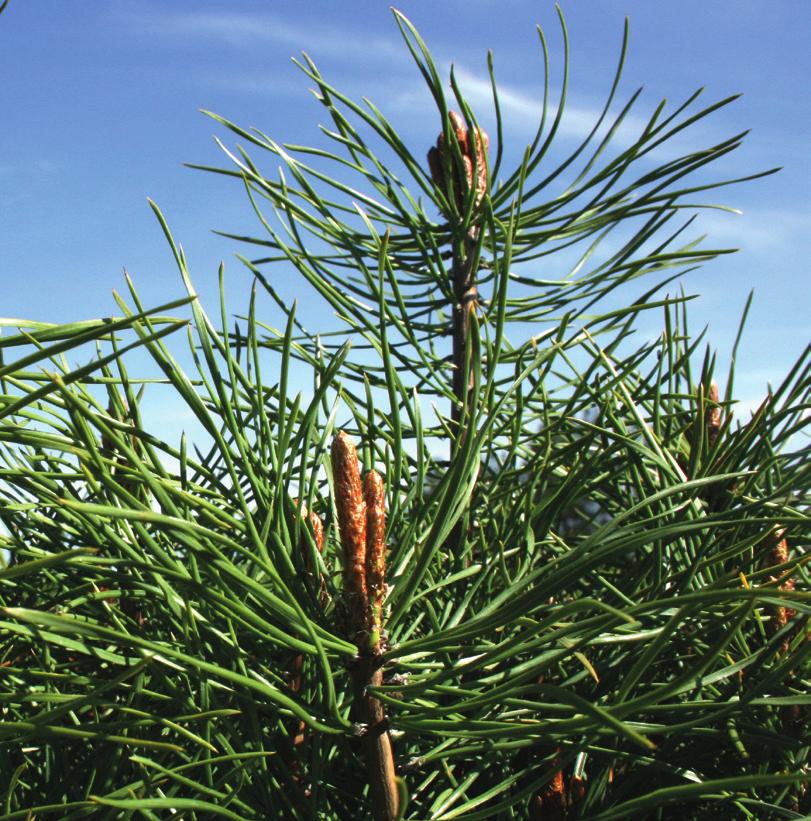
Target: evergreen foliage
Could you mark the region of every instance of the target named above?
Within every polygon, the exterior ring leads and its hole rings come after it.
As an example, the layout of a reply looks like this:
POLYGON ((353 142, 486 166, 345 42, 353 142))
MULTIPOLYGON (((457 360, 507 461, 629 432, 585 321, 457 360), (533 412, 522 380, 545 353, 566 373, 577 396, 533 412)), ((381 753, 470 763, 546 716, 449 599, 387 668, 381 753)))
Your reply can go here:
MULTIPOLYGON (((732 367, 718 376, 714 354, 687 329, 687 296, 672 289, 679 274, 724 252, 692 238, 692 217, 709 191, 739 180, 708 182, 707 167, 738 147, 743 135, 659 162, 672 139, 731 101, 699 106, 699 92, 671 111, 662 102, 634 140, 618 143, 617 135, 638 95, 613 112, 626 44, 600 120, 568 158, 552 164, 567 94, 566 74, 556 101, 547 81, 537 133, 516 168, 507 168, 498 87, 493 78, 494 134, 485 135, 451 73, 449 91, 413 25, 396 11, 396 23, 437 107, 438 143, 412 150, 373 103, 353 101, 329 84, 306 54, 300 64, 331 122, 323 131, 333 149, 290 146, 211 114, 238 141, 227 168, 207 169, 240 181, 258 218, 259 236, 233 236, 252 253, 241 258, 256 283, 247 316, 230 321, 223 289, 216 318, 204 312, 181 249, 155 205, 187 295, 153 310, 143 307, 131 282, 117 318, 52 325, 8 319, 0 344, 0 511, 7 562, 0 569, 0 817, 545 819, 798 818, 809 812, 808 458, 803 431, 811 383, 808 348, 750 418, 735 410, 732 367), (168 442, 142 424, 143 380, 127 372, 130 351, 148 354, 168 389, 205 429, 207 443, 168 442), (312 331, 273 284, 291 270, 335 315, 336 326, 312 331), (270 295, 282 322, 257 314, 257 289, 270 295), (655 340, 632 336, 641 317, 663 323, 655 340), (313 380, 309 392, 292 390, 300 373, 313 380)), ((548 77, 547 43, 538 31, 548 77)))

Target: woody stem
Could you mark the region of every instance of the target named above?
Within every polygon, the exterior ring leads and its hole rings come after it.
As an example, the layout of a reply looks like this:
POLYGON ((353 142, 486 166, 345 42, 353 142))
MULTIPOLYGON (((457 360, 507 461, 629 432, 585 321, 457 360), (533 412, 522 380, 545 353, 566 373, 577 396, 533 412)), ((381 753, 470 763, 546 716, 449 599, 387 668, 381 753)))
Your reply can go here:
POLYGON ((454 399, 451 411, 452 428, 456 440, 451 446, 453 452, 462 446, 468 431, 461 425, 470 412, 470 390, 472 386, 472 374, 466 363, 466 348, 469 335, 471 314, 475 312, 478 300, 476 273, 473 267, 474 252, 478 232, 477 228, 471 228, 462 241, 454 250, 452 266, 452 275, 454 292, 452 361, 453 369, 452 387, 454 399))
POLYGON ((367 729, 362 740, 363 744, 373 815, 376 821, 393 821, 397 818, 399 806, 399 794, 396 781, 393 750, 383 703, 367 691, 368 687, 383 684, 383 672, 380 666, 378 653, 361 653, 353 674, 354 702, 358 717, 367 729))
MULTIPOLYGON (((451 456, 464 446, 470 422, 473 374, 466 360, 466 352, 470 330, 470 320, 477 307, 478 293, 474 263, 475 248, 478 237, 478 228, 471 227, 462 242, 455 246, 453 255, 452 272, 454 292, 452 356, 453 374, 452 389, 454 397, 451 412, 451 427, 453 438, 450 445, 451 456)), ((451 555, 458 556, 465 538, 468 525, 466 516, 462 516, 449 535, 447 545, 451 555)))

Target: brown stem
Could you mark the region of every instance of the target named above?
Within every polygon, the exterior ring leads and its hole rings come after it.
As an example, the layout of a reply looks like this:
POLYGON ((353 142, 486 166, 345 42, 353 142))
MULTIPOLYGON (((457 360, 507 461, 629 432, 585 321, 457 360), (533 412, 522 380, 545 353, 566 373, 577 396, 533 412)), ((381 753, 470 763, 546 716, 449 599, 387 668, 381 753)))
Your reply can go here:
MULTIPOLYGON (((470 330, 471 316, 476 310, 478 299, 476 272, 473 267, 474 250, 478 232, 477 228, 471 228, 464 240, 461 248, 454 251, 452 272, 454 289, 452 356, 453 374, 452 380, 453 402, 451 410, 451 428, 453 438, 450 444, 451 457, 463 447, 467 436, 467 427, 472 409, 471 392, 473 385, 473 375, 466 360, 466 352, 470 330)), ((454 526, 447 540, 447 548, 451 556, 458 556, 466 537, 468 528, 467 516, 462 516, 454 526)))
POLYGON ((375 819, 391 821, 397 817, 399 798, 396 782, 393 751, 383 703, 366 692, 368 686, 377 686, 383 683, 383 672, 380 659, 383 623, 383 605, 385 594, 386 551, 385 534, 385 488, 382 478, 373 469, 364 478, 364 493, 367 520, 366 535, 366 582, 369 601, 369 637, 361 652, 363 659, 359 669, 356 685, 356 708, 366 728, 363 743, 375 819))
POLYGON ((473 268, 474 249, 478 232, 476 228, 471 228, 460 247, 454 251, 452 272, 455 302, 453 310, 452 351, 453 378, 452 387, 454 398, 451 414, 452 425, 455 441, 452 445, 453 450, 461 448, 464 443, 467 431, 462 426, 462 420, 469 416, 471 409, 471 390, 473 386, 473 375, 466 362, 466 351, 470 327, 470 319, 478 304, 478 292, 476 278, 476 272, 473 268))
POLYGON ((395 821, 399 810, 399 794, 396 781, 393 750, 383 703, 368 692, 368 687, 382 685, 383 673, 378 656, 371 653, 362 655, 353 673, 355 695, 354 702, 358 717, 366 727, 362 740, 372 803, 373 817, 378 821, 395 821))
MULTIPOLYGON (((454 239, 451 275, 454 295, 452 322, 452 384, 451 431, 450 458, 465 444, 472 409, 471 392, 473 385, 472 372, 466 361, 466 352, 470 333, 471 317, 477 309, 478 295, 474 257, 480 229, 478 224, 468 224, 464 237, 454 239)), ((487 156, 489 141, 487 134, 479 128, 469 130, 465 120, 459 113, 450 111, 447 124, 428 153, 428 163, 433 181, 456 206, 457 214, 448 215, 452 223, 464 210, 468 195, 473 192, 475 217, 482 217, 478 209, 489 187, 487 156)), ((465 538, 467 527, 466 517, 462 517, 449 536, 447 546, 452 555, 458 555, 465 538)))

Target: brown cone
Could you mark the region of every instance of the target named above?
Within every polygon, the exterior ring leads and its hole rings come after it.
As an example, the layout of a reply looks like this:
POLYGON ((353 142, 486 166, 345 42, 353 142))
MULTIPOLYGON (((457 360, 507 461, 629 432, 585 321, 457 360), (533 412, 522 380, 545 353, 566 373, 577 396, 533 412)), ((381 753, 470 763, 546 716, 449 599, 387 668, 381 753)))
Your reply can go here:
POLYGON ((333 476, 335 485, 335 498, 340 536, 343 552, 343 584, 349 622, 348 627, 354 638, 368 629, 367 621, 368 601, 366 582, 366 509, 360 477, 359 465, 356 448, 347 434, 342 431, 334 438, 331 455, 333 476))
MULTIPOLYGON (((489 136, 479 128, 473 141, 464 119, 458 112, 450 111, 449 118, 452 131, 455 135, 461 152, 467 186, 467 190, 476 189, 476 206, 480 203, 488 187, 488 178, 486 154, 489 148, 489 136), (474 183, 474 149, 475 153, 476 179, 474 183), (475 141, 475 149, 471 145, 475 141)), ((446 182, 444 170, 445 166, 447 149, 444 131, 438 136, 436 147, 432 147, 428 153, 428 163, 433 181, 438 187, 445 188, 446 182)), ((455 164, 451 158, 451 165, 453 169, 453 192, 458 208, 462 207, 466 191, 461 184, 455 164)))
POLYGON ((382 626, 382 614, 385 595, 385 574, 386 552, 385 533, 386 525, 385 502, 385 487, 382 479, 376 471, 372 470, 364 477, 364 490, 367 522, 366 537, 366 580, 370 609, 370 623, 369 628, 372 640, 375 644, 379 643, 382 626))

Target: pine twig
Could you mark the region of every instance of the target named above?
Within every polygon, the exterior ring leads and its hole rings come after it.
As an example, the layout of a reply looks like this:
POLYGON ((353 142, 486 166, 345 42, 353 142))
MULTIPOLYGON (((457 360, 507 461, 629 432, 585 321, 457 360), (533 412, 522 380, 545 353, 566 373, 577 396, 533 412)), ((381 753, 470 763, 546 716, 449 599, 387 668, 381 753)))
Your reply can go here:
POLYGON ((374 470, 368 474, 362 487, 356 448, 345 432, 339 432, 332 445, 332 464, 339 528, 344 560, 344 594, 346 602, 348 635, 358 645, 358 656, 352 667, 355 715, 365 728, 363 743, 373 814, 378 821, 395 821, 399 807, 399 792, 397 787, 393 752, 383 703, 367 691, 371 687, 379 686, 384 682, 381 657, 382 613, 385 588, 385 489, 381 478, 374 470))
MULTIPOLYGON (((472 375, 466 367, 466 352, 471 317, 478 305, 478 286, 474 266, 475 250, 480 230, 477 224, 469 226, 461 242, 454 241, 451 273, 454 295, 452 339, 453 390, 454 402, 451 411, 452 430, 455 434, 455 446, 460 448, 466 436, 461 423, 470 411, 469 391, 472 387, 472 375)), ((429 168, 435 184, 446 192, 449 188, 458 209, 462 210, 467 192, 473 189, 475 198, 474 209, 479 206, 488 188, 487 153, 489 146, 489 137, 481 128, 472 136, 463 118, 456 111, 450 111, 449 118, 452 132, 461 152, 463 175, 455 165, 453 156, 448 157, 448 147, 444 132, 439 135, 436 144, 428 153, 429 168), (451 169, 450 182, 445 171, 449 165, 451 169)))
MULTIPOLYGON (((452 454, 463 446, 467 433, 466 422, 472 413, 471 398, 473 375, 467 363, 467 351, 472 315, 476 312, 479 298, 475 262, 480 226, 474 222, 467 229, 462 239, 453 241, 451 277, 453 286, 454 300, 452 316, 452 385, 453 401, 451 409, 452 454)), ((445 191, 449 189, 457 208, 462 211, 467 191, 474 191, 474 211, 478 208, 488 188, 487 152, 489 148, 489 136, 480 128, 472 135, 461 115, 451 110, 449 117, 451 129, 461 154, 462 168, 457 167, 453 155, 449 156, 447 141, 444 132, 439 135, 436 144, 428 153, 428 164, 434 183, 445 191), (451 167, 451 176, 449 181, 446 170, 451 167)), ((464 516, 455 526, 449 536, 448 550, 457 556, 465 537, 467 523, 464 516)))

